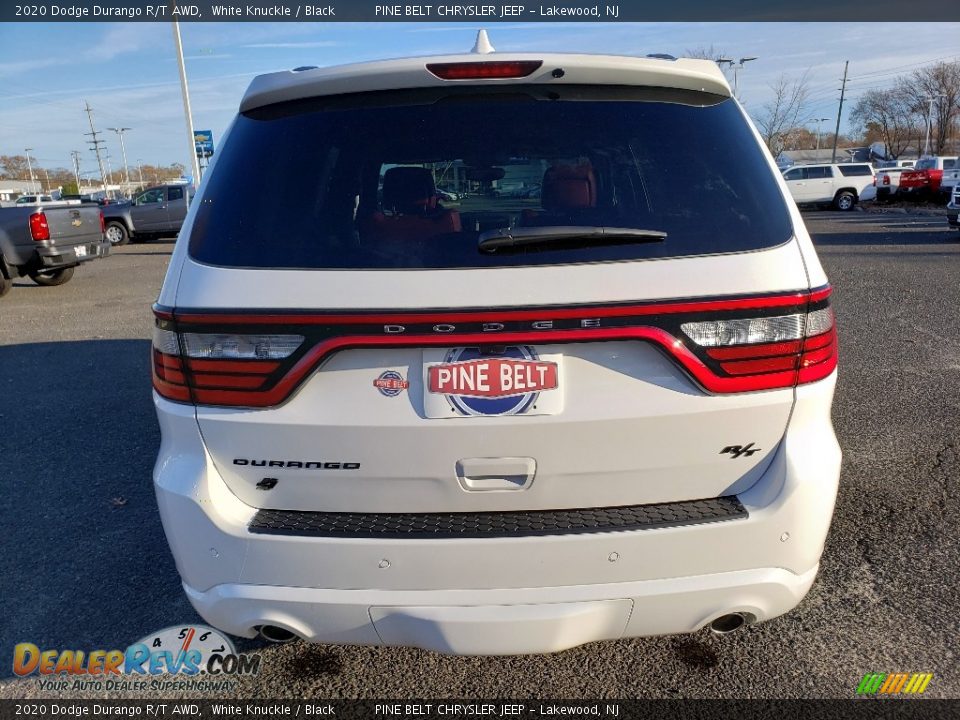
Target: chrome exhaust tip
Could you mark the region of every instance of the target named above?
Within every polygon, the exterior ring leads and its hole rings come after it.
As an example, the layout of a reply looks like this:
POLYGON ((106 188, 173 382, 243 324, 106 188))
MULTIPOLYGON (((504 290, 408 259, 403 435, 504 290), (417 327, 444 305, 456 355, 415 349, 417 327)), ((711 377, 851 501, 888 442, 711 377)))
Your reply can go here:
POLYGON ((264 625, 259 628, 259 636, 268 642, 278 644, 290 642, 297 639, 297 635, 289 630, 276 626, 268 625, 264 625))
POLYGON ((723 635, 731 633, 744 627, 747 623, 747 617, 742 613, 736 612, 723 615, 713 620, 709 626, 712 632, 716 634, 723 635))

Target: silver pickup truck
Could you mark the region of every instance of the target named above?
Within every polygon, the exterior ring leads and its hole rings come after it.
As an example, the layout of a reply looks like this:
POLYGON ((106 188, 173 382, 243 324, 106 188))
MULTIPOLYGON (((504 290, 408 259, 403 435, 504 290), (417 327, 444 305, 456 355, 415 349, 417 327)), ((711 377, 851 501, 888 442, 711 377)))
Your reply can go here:
POLYGON ((106 236, 112 245, 117 246, 161 236, 176 236, 187 214, 187 192, 192 199, 195 189, 184 184, 167 184, 148 188, 136 196, 131 202, 107 205, 103 208, 106 226, 106 236))
POLYGON ((10 290, 14 279, 27 275, 39 285, 51 286, 64 284, 72 278, 76 267, 80 264, 108 255, 111 245, 105 240, 102 214, 97 204, 66 205, 55 203, 51 205, 20 206, 0 209, 0 297, 10 290))

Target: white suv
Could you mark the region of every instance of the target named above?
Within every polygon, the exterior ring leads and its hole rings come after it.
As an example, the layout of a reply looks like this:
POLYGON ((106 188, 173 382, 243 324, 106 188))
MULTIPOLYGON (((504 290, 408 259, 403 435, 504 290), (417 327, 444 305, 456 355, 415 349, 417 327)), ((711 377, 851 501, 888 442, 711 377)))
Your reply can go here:
POLYGON ((163 438, 153 475, 161 516, 185 591, 205 621, 234 635, 351 644, 414 646, 462 654, 548 653, 595 640, 735 628, 779 616, 798 604, 813 583, 834 507, 841 456, 829 418, 837 366, 837 340, 827 278, 779 173, 715 63, 707 61, 536 53, 421 58, 269 74, 254 79, 180 234, 155 311, 152 385, 163 438), (535 197, 496 196, 502 182, 541 186, 535 197), (438 183, 462 196, 456 209, 438 200, 438 183))
POLYGON ((831 204, 836 210, 851 211, 859 200, 876 198, 875 178, 872 166, 868 163, 840 163, 794 166, 784 171, 783 175, 790 193, 797 204, 831 204))

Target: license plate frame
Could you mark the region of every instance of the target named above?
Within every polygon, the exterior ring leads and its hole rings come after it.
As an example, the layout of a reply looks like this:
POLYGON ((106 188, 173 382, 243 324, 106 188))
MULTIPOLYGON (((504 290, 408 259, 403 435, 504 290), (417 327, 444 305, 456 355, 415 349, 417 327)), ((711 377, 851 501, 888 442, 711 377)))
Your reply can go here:
POLYGON ((510 346, 482 352, 476 347, 439 348, 423 350, 422 366, 423 406, 426 417, 433 419, 463 418, 470 417, 536 416, 555 415, 563 411, 564 403, 563 355, 556 352, 541 352, 530 346, 510 346), (508 364, 522 374, 526 365, 532 365, 536 375, 552 376, 550 371, 542 372, 540 366, 553 366, 553 387, 538 388, 507 394, 485 397, 467 394, 449 393, 431 389, 431 368, 476 365, 476 371, 481 371, 478 362, 486 359, 497 361, 508 360, 508 364))

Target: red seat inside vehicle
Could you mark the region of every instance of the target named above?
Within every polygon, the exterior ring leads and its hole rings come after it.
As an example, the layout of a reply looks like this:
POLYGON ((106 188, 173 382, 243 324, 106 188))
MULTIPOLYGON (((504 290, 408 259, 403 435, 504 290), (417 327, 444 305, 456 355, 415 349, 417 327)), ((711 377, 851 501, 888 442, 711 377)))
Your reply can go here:
POLYGON ((362 237, 388 241, 397 241, 421 239, 462 230, 459 212, 443 208, 439 204, 432 172, 427 168, 401 166, 392 168, 386 171, 383 178, 382 199, 382 211, 375 212, 361 220, 359 228, 362 237))
POLYGON ((595 173, 591 163, 581 163, 576 165, 555 165, 548 168, 544 174, 541 188, 541 199, 542 211, 524 210, 522 218, 522 224, 534 225, 546 223, 553 224, 565 217, 569 218, 581 211, 595 208, 597 204, 597 186, 595 173))

